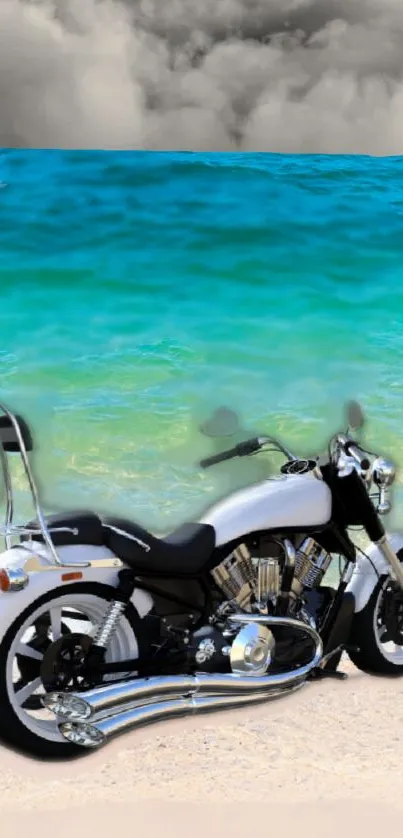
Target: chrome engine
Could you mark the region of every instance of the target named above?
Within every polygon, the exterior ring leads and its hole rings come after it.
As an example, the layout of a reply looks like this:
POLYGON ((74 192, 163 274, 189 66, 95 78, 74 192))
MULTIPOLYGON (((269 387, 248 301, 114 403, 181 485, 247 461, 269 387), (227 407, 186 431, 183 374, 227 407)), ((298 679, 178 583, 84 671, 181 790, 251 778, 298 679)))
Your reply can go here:
POLYGON ((291 590, 295 598, 299 598, 305 588, 312 589, 319 586, 331 562, 331 555, 325 550, 311 537, 306 537, 296 552, 295 572, 291 590))
MULTIPOLYGON (((253 555, 253 549, 242 543, 211 572, 216 584, 221 590, 229 602, 238 609, 246 612, 265 611, 270 602, 274 605, 281 594, 286 551, 283 542, 274 539, 267 542, 265 549, 266 555, 253 555)), ((326 551, 311 537, 305 537, 295 551, 293 576, 289 592, 289 610, 295 613, 304 590, 319 587, 331 561, 331 555, 326 551)), ((261 553, 261 548, 257 552, 261 553)))
POLYGON ((242 544, 218 566, 211 572, 217 586, 222 590, 228 601, 233 602, 243 611, 252 612, 255 603, 266 604, 269 598, 277 596, 280 590, 280 564, 277 556, 271 557, 257 558, 253 556, 246 544, 242 544))

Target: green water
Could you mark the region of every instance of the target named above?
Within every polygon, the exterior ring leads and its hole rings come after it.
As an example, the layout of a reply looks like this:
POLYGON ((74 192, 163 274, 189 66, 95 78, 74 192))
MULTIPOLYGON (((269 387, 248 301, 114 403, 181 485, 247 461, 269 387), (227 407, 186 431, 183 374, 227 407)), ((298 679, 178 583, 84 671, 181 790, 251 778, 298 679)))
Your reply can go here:
MULTIPOLYGON (((240 411, 244 432, 272 432, 300 454, 321 451, 330 433, 343 427, 343 402, 350 397, 361 399, 369 420, 364 437, 368 444, 402 463, 403 349, 403 215, 402 160, 262 155, 35 152, 3 150, 0 154, 0 333, 1 397, 32 422, 36 441, 35 466, 48 507, 86 507, 125 514, 161 532, 199 513, 219 495, 277 470, 280 460, 257 457, 203 473, 196 462, 228 441, 211 442, 200 435, 198 424, 222 403, 240 411)), ((21 474, 16 471, 22 515, 27 509, 21 474)))

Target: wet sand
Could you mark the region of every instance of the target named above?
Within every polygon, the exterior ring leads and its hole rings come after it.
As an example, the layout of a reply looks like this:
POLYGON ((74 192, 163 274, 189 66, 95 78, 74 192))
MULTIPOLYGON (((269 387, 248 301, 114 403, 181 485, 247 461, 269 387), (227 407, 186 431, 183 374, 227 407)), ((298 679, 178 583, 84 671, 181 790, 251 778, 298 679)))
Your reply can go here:
POLYGON ((244 836, 250 831, 265 835, 273 829, 277 838, 298 836, 339 836, 341 830, 365 830, 365 837, 388 831, 388 837, 402 835, 403 787, 401 768, 403 761, 403 679, 372 678, 359 672, 346 661, 341 666, 350 675, 347 681, 328 680, 309 684, 296 694, 262 705, 161 723, 126 734, 81 759, 63 763, 42 763, 1 747, 0 752, 0 822, 4 836, 41 835, 48 827, 60 838, 87 834, 106 835, 121 829, 136 835, 192 836, 217 835, 244 836))

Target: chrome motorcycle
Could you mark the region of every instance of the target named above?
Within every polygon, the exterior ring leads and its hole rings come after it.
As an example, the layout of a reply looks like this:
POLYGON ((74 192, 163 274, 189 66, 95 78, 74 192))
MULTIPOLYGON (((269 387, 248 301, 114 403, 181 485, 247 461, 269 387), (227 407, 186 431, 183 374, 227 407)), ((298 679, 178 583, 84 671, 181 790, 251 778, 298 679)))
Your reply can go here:
POLYGON ((364 422, 360 406, 351 402, 348 412, 348 431, 332 437, 327 454, 310 459, 299 458, 271 436, 254 437, 200 463, 205 468, 234 457, 245 457, 269 450, 280 452, 284 459, 279 475, 230 494, 207 510, 198 522, 185 524, 163 539, 156 537, 131 520, 83 511, 45 515, 30 462, 33 440, 27 421, 0 404, 0 452, 6 493, 5 550, 0 556, 0 735, 4 741, 42 757, 64 757, 99 746, 118 733, 157 719, 263 701, 292 692, 317 677, 346 677, 337 669, 344 650, 363 672, 403 675, 403 533, 386 534, 380 517, 391 509, 388 494, 396 472, 392 463, 366 450, 354 439, 364 422), (35 508, 34 520, 15 525, 9 455, 20 454, 35 508), (371 543, 366 551, 352 541, 352 527, 361 527, 371 543), (339 584, 325 585, 328 568, 339 560, 339 584))

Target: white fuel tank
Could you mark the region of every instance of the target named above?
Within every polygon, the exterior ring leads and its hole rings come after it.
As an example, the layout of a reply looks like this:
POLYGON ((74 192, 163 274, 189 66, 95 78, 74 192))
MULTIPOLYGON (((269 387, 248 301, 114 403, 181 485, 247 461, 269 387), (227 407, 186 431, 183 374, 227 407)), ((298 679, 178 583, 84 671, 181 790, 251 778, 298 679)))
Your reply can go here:
POLYGON ((319 479, 312 473, 305 475, 289 475, 267 480, 238 491, 211 507, 202 517, 201 522, 212 525, 216 532, 216 547, 221 546, 248 533, 281 528, 303 528, 323 525, 330 521, 332 505, 331 491, 325 482, 319 479))

